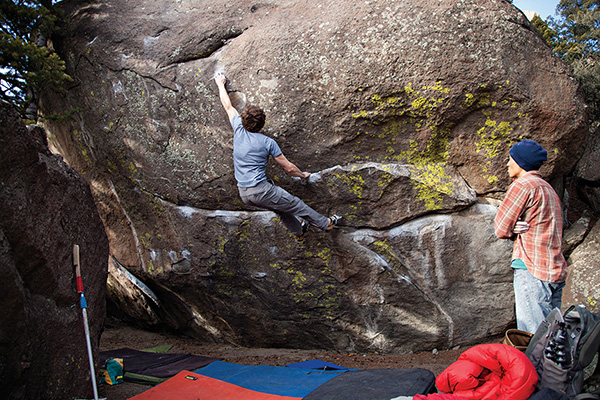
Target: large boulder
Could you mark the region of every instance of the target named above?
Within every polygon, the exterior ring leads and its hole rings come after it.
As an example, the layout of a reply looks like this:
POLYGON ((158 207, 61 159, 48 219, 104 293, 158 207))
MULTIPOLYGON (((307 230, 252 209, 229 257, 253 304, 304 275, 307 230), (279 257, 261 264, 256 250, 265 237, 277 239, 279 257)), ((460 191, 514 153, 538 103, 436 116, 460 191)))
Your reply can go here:
POLYGON ((39 127, 28 130, 12 107, 3 102, 0 106, 0 279, 0 310, 0 390, 7 399, 68 399, 92 396, 92 386, 82 313, 80 309, 73 265, 73 245, 80 245, 80 262, 86 297, 91 341, 94 355, 98 357, 98 343, 105 316, 105 303, 108 251, 108 241, 87 182, 75 171, 64 163, 60 157, 49 152, 46 141, 46 133, 39 127))
POLYGON ((576 171, 578 195, 591 207, 596 216, 600 216, 600 169, 598 166, 598 161, 600 158, 600 135, 597 133, 600 132, 600 125, 597 123, 595 129, 588 136, 586 143, 585 151, 577 166, 576 171))
POLYGON ((178 232, 183 242, 192 241, 197 232, 210 230, 212 236, 202 247, 170 269, 156 273, 149 284, 150 294, 143 286, 134 288, 136 302, 130 302, 131 314, 138 315, 144 309, 149 322, 162 319, 181 331, 205 340, 223 341, 246 346, 308 348, 325 348, 398 352, 451 347, 502 333, 513 319, 512 272, 509 266, 511 243, 495 239, 493 228, 496 206, 478 204, 456 214, 425 216, 389 230, 341 228, 330 234, 313 234, 301 245, 290 239, 273 212, 242 212, 202 210, 165 204, 165 213, 180 227, 178 232), (161 300, 159 305, 153 300, 154 296, 161 300), (144 298, 145 306, 138 304, 144 298))
MULTIPOLYGON (((436 257, 402 256, 402 267, 425 275, 413 286, 402 284, 405 272, 360 273, 352 280, 349 271, 373 268, 370 262, 410 251, 407 243, 392 239, 383 247, 357 240, 357 232, 372 231, 371 236, 387 236, 420 218, 455 218, 476 203, 477 195, 500 194, 509 184, 505 166, 509 146, 524 137, 533 138, 549 150, 549 161, 541 172, 557 181, 576 164, 586 129, 576 82, 522 13, 506 1, 491 0, 458 2, 446 0, 301 2, 282 0, 265 2, 212 0, 203 2, 120 0, 88 3, 61 1, 69 21, 53 43, 76 83, 63 96, 45 92, 41 106, 46 114, 69 111, 70 119, 47 119, 53 148, 89 180, 108 233, 113 259, 143 282, 160 301, 133 305, 132 315, 146 315, 150 324, 165 323, 200 337, 256 345, 301 346, 401 350, 475 342, 508 326, 512 320, 509 270, 485 283, 456 272, 474 272, 477 259, 481 270, 511 257, 506 243, 496 244, 493 235, 477 222, 479 215, 464 217, 489 243, 476 249, 459 235, 436 236, 436 257), (324 214, 342 212, 344 228, 333 235, 315 234, 300 247, 271 215, 247 207, 239 200, 233 175, 231 147, 232 132, 217 95, 213 73, 225 70, 232 99, 238 109, 251 102, 267 111, 266 134, 274 136, 291 162, 314 173, 308 186, 297 185, 276 165, 269 166, 267 175, 324 214), (474 313, 456 293, 471 294, 465 298, 483 309, 506 306, 506 314, 474 313), (397 325, 402 316, 429 336, 409 335, 397 325), (471 264, 458 267, 451 261, 468 256, 471 264), (189 210, 189 219, 172 210, 189 210), (176 275, 177 269, 192 271, 187 275, 176 275), (441 283, 425 277, 443 277, 441 283), (379 336, 380 324, 389 324, 379 336)), ((114 280, 113 303, 126 305, 131 279, 114 280)), ((420 229, 415 242, 424 246, 431 239, 420 229)), ((493 223, 489 209, 484 220, 493 223)))
POLYGON ((568 259, 569 267, 569 271, 566 284, 563 295, 563 305, 568 306, 574 304, 584 305, 593 312, 600 312, 600 221, 597 221, 583 243, 575 249, 568 259))

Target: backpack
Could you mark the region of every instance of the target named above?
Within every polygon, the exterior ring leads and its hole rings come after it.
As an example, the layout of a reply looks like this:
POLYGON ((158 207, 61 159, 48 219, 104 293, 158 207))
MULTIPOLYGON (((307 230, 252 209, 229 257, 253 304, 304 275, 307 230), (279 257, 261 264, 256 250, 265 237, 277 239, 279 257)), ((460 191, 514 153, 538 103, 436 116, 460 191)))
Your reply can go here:
POLYGON ((553 309, 540 325, 531 339, 525 352, 535 367, 539 377, 539 388, 550 388, 571 398, 582 392, 584 377, 584 368, 591 364, 600 348, 600 314, 593 313, 581 306, 571 306, 563 315, 558 308, 553 309))

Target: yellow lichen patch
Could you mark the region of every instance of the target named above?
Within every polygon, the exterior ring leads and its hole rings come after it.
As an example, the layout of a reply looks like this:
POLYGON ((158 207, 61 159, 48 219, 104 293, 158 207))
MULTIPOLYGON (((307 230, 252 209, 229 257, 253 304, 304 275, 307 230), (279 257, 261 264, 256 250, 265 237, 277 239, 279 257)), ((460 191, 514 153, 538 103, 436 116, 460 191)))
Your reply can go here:
POLYGON ((243 221, 239 229, 236 233, 237 237, 238 235, 239 240, 248 240, 250 239, 249 228, 249 222, 247 221, 243 221))
POLYGON ((443 94, 448 94, 450 91, 450 89, 442 86, 441 83, 441 81, 437 81, 434 86, 424 86, 423 89, 431 90, 439 92, 443 94))
POLYGON ((358 206, 354 204, 349 204, 348 207, 350 211, 349 213, 345 214, 344 215, 344 219, 350 221, 357 220, 358 208, 358 206))
POLYGON ((138 173, 138 171, 134 163, 133 162, 129 162, 128 167, 129 167, 129 171, 134 175, 138 173))
POLYGON ((411 166, 411 175, 418 191, 417 198, 425 203, 425 209, 431 211, 443 208, 443 195, 451 195, 453 191, 453 184, 450 176, 446 174, 445 168, 445 164, 439 163, 431 163, 420 166, 411 166))
POLYGON ((341 294, 336 290, 336 286, 331 284, 326 284, 322 286, 321 295, 319 298, 319 305, 323 310, 323 316, 328 319, 334 319, 336 316, 336 312, 339 308, 340 300, 339 298, 341 294))
MULTIPOLYGON (((89 167, 93 166, 92 158, 90 156, 84 137, 84 133, 76 129, 73 129, 72 133, 77 142, 83 162, 89 167)), ((83 170, 81 172, 83 175, 87 172, 83 170)))
POLYGON ((512 130, 509 122, 503 122, 497 123, 497 121, 487 119, 484 126, 479 129, 477 133, 479 141, 475 143, 477 152, 484 152, 485 157, 492 158, 496 157, 501 149, 503 140, 505 139, 512 130))
POLYGON ((357 173, 352 175, 345 173, 335 174, 336 178, 340 179, 341 181, 349 187, 349 191, 360 199, 362 198, 362 194, 365 181, 361 175, 357 173))
POLYGON ((465 101, 464 103, 466 107, 470 107, 474 104, 476 100, 474 95, 470 93, 466 93, 468 94, 465 94, 465 101))
POLYGON ((147 267, 147 272, 151 275, 157 275, 163 272, 163 270, 162 266, 156 266, 152 260, 148 260, 147 267))
POLYGON ((414 100, 413 100, 412 104, 411 104, 414 109, 419 109, 423 107, 427 103, 427 99, 421 97, 414 100))
POLYGON ((448 141, 443 135, 441 138, 435 130, 428 140, 428 141, 424 150, 419 150, 419 143, 414 140, 410 140, 410 148, 408 151, 404 151, 399 154, 399 159, 407 161, 410 163, 419 167, 432 163, 445 163, 449 157, 448 149, 449 145, 448 141))
MULTIPOLYGON (((378 198, 379 200, 383 195, 384 193, 386 188, 390 185, 393 180, 393 178, 392 174, 386 171, 386 173, 381 174, 381 175, 377 182, 377 186, 381 189, 378 198)), ((385 170, 385 165, 381 167, 385 170)))
POLYGON ((293 284, 297 286, 299 286, 303 284, 303 283, 307 281, 307 279, 302 272, 298 271, 287 271, 290 273, 294 276, 292 280, 293 284))
MULTIPOLYGON (((449 177, 446 173, 445 167, 449 156, 449 144, 447 136, 451 128, 451 123, 441 126, 437 121, 436 110, 447 102, 450 91, 438 81, 430 85, 423 85, 420 91, 415 89, 411 82, 404 86, 404 90, 394 95, 384 96, 377 94, 371 96, 371 101, 375 106, 375 113, 357 113, 352 116, 366 118, 374 115, 385 116, 385 123, 380 123, 376 133, 366 134, 369 138, 386 139, 385 145, 386 153, 384 159, 397 162, 404 161, 413 165, 413 177, 412 181, 420 199, 428 210, 435 210, 443 206, 442 194, 452 194, 453 186, 449 177), (399 149, 396 137, 400 137, 407 132, 420 131, 427 129, 428 138, 424 150, 417 141, 411 141, 409 150, 399 149)), ((347 177, 340 177, 347 185, 351 186, 351 190, 360 197, 364 181, 356 182, 347 177)), ((380 197, 393 179, 389 174, 384 174, 377 183, 381 189, 380 197)), ((478 100, 472 95, 467 95, 467 100, 474 103, 478 100)), ((481 104, 489 104, 489 97, 484 96, 481 104)), ((365 155, 361 159, 369 159, 365 155)))
POLYGON ((319 252, 318 255, 324 262, 326 266, 329 266, 329 263, 332 257, 332 253, 330 249, 329 248, 325 248, 319 252))
POLYGON ((357 113, 352 114, 353 117, 356 118, 365 118, 369 115, 367 111, 366 110, 362 110, 357 113))
POLYGON ((388 244, 387 240, 377 240, 372 244, 376 247, 375 251, 389 261, 392 260, 396 259, 396 255, 394 254, 393 247, 389 244, 388 244))
MULTIPOLYGON (((528 114, 519 112, 516 121, 497 121, 492 118, 492 111, 485 110, 481 113, 487 118, 477 132, 477 140, 475 143, 475 148, 477 153, 484 157, 485 161, 480 164, 483 177, 491 185, 495 184, 498 180, 498 176, 488 173, 492 166, 492 160, 501 155, 505 143, 508 139, 513 131, 515 125, 518 125, 520 119, 528 114)), ((511 104, 519 104, 517 101, 511 104)))
POLYGON ((227 243, 227 239, 222 236, 219 236, 217 242, 217 248, 220 253, 225 253, 225 244, 227 243))
POLYGON ((598 313, 600 310, 600 306, 599 308, 600 303, 598 299, 591 296, 588 296, 586 300, 590 310, 592 312, 598 313))

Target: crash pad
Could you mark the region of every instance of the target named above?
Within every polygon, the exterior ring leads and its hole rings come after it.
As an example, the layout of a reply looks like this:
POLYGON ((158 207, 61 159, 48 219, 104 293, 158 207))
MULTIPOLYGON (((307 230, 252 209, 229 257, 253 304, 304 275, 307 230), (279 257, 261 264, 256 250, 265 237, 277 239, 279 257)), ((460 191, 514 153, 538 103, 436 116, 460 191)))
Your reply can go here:
POLYGON ((309 360, 301 362, 286 364, 286 367, 299 368, 311 369, 324 370, 355 370, 357 369, 352 369, 341 366, 321 360, 317 359, 312 359, 314 360, 309 360))
POLYGON ((189 354, 167 353, 156 353, 125 348, 114 350, 100 352, 100 365, 104 365, 109 358, 123 358, 124 380, 130 382, 154 384, 164 381, 169 378, 184 370, 192 370, 200 368, 220 359, 211 357, 199 356, 189 354))
POLYGON ((221 361, 216 361, 194 372, 205 376, 224 381, 252 390, 259 392, 294 397, 303 397, 324 383, 342 374, 347 372, 343 370, 331 371, 323 371, 297 368, 279 367, 263 365, 244 365, 229 363, 221 361))
POLYGON ((219 380, 201 375, 188 371, 181 371, 180 373, 160 384, 148 390, 129 399, 130 400, 234 400, 301 400, 301 397, 292 397, 261 393, 219 380))
POLYGON ((303 398, 306 400, 353 400, 358 399, 381 400, 387 400, 403 396, 413 396, 417 394, 426 394, 434 390, 435 376, 432 372, 425 369, 371 369, 369 370, 349 371, 328 381, 303 398))

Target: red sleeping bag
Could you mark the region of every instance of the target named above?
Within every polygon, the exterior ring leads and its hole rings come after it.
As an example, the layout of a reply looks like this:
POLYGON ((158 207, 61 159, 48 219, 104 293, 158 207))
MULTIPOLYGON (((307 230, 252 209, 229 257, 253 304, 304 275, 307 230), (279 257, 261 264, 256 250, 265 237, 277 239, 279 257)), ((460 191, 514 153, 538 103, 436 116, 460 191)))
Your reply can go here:
POLYGON ((516 348, 502 344, 483 344, 471 348, 459 356, 458 360, 445 369, 436 379, 436 385, 439 391, 451 394, 471 400, 526 400, 532 395, 538 382, 538 377, 534 366, 525 354, 516 348))

